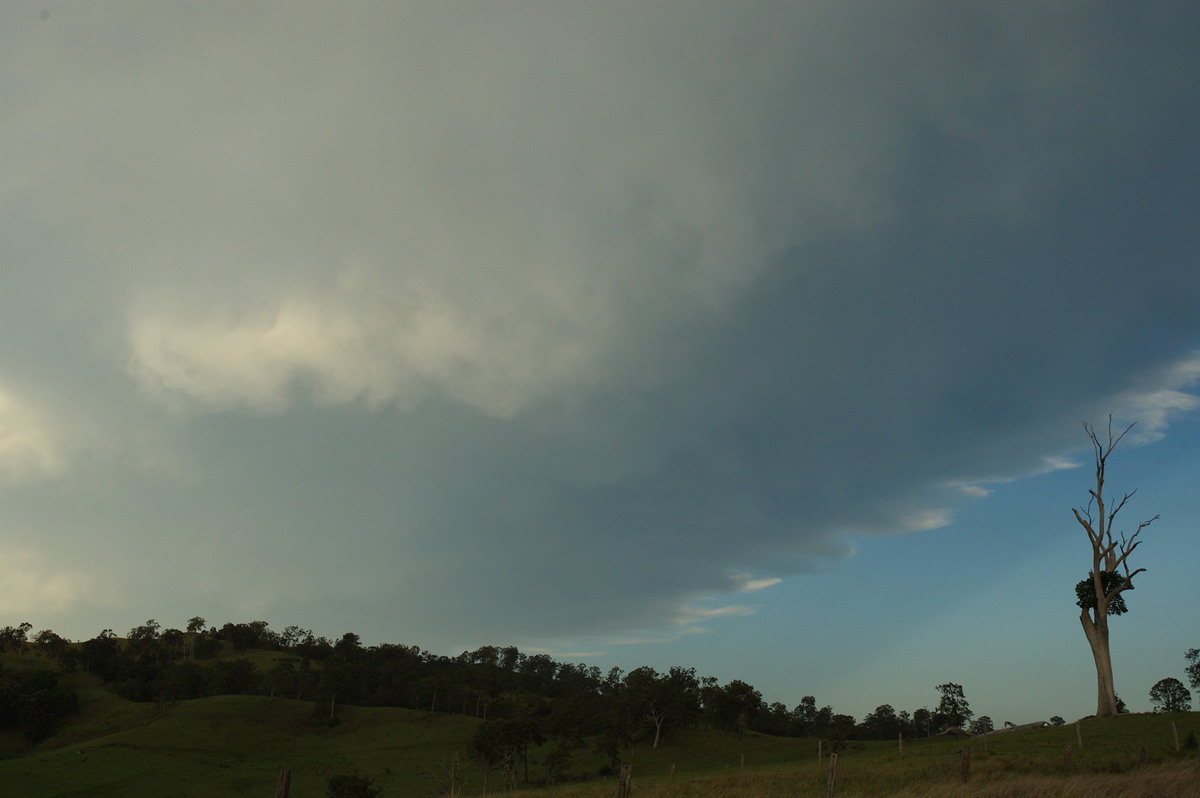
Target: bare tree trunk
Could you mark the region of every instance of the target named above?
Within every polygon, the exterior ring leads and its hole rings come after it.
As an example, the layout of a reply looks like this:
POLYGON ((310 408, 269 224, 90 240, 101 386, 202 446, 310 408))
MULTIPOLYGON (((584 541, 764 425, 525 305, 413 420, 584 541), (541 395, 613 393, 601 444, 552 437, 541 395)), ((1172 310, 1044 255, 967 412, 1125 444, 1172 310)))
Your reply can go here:
POLYGON ((1097 708, 1095 713, 1097 717, 1108 717, 1117 715, 1116 697, 1110 651, 1107 617, 1103 617, 1099 623, 1093 621, 1088 610, 1081 611, 1080 620, 1091 649, 1097 673, 1097 708))
POLYGON ((1097 718, 1117 715, 1117 705, 1110 651, 1108 617, 1121 593, 1134 588, 1133 578, 1146 569, 1131 570, 1127 559, 1140 544, 1139 537, 1145 528, 1158 519, 1157 515, 1139 524, 1131 535, 1114 536, 1113 527, 1117 516, 1136 491, 1124 494, 1119 500, 1115 498, 1107 510, 1104 493, 1107 459, 1132 426, 1115 436, 1110 415, 1106 441, 1102 440, 1090 424, 1084 423, 1084 430, 1092 444, 1094 452, 1096 488, 1088 491, 1091 499, 1086 507, 1072 510, 1076 519, 1086 532, 1092 549, 1092 568, 1090 574, 1094 602, 1089 602, 1082 594, 1078 603, 1082 609, 1080 620, 1093 655, 1097 674, 1097 718), (1106 585, 1107 574, 1115 578, 1106 585))
POLYGON ((655 751, 659 746, 663 724, 665 720, 665 715, 658 713, 652 713, 651 717, 655 725, 655 735, 652 747, 655 751))

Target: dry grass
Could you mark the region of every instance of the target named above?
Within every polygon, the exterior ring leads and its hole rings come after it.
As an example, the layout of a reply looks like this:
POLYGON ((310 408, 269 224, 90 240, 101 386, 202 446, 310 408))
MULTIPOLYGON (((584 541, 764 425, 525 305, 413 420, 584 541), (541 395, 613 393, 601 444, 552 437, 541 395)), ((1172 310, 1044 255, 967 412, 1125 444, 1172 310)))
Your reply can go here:
MULTIPOLYGON (((1078 730, 1074 726, 1039 729, 995 737, 988 742, 946 739, 916 740, 906 745, 903 758, 897 755, 895 743, 855 743, 840 758, 834 795, 840 798, 1020 798, 1038 796, 1074 798, 1200 798, 1200 761, 1194 752, 1174 750, 1171 722, 1177 722, 1181 737, 1200 723, 1200 712, 1167 716, 1130 716, 1102 721, 1084 721, 1078 730), (967 784, 961 784, 961 749, 970 744, 971 758, 967 784), (1064 749, 1069 742, 1074 750, 1069 773, 1065 773, 1064 749), (1087 744, 1081 749, 1077 746, 1080 738, 1087 744), (1139 762, 1144 748, 1145 764, 1139 762)), ((828 769, 807 755, 800 762, 768 764, 756 755, 752 759, 763 764, 740 771, 735 764, 720 766, 719 761, 731 762, 731 752, 710 745, 700 750, 697 740, 654 755, 646 751, 635 751, 633 789, 637 798, 824 798, 828 769), (664 765, 679 758, 679 779, 666 777, 664 765), (702 751, 709 767, 694 759, 683 767, 682 755, 702 751)), ((521 793, 556 798, 610 798, 616 791, 615 781, 610 780, 521 793)))
MULTIPOLYGON (((1061 776, 1015 776, 985 783, 972 782, 962 785, 953 780, 902 782, 898 783, 881 774, 881 778, 855 779, 836 785, 835 798, 1200 798, 1200 761, 1193 760, 1145 767, 1128 773, 1061 776)), ((827 794, 824 779, 814 771, 744 774, 699 778, 677 783, 640 784, 634 779, 634 793, 640 798, 822 798, 827 794)), ((615 780, 607 783, 516 793, 525 796, 539 795, 557 798, 610 798, 615 792, 615 780)))
POLYGON ((1099 774, 1079 775, 1061 778, 1049 777, 1018 777, 978 786, 960 785, 896 794, 937 798, 956 798, 968 796, 974 798, 1200 798, 1200 763, 1195 760, 1147 767, 1123 774, 1099 774))

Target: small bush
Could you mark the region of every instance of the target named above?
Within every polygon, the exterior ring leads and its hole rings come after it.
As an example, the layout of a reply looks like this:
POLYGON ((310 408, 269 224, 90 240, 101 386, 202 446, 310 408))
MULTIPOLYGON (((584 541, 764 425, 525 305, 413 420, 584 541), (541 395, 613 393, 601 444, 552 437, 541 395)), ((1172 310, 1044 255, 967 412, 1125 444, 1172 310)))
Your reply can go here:
POLYGON ((375 786, 371 778, 349 774, 340 774, 330 777, 327 788, 327 798, 376 798, 381 794, 381 789, 375 786))

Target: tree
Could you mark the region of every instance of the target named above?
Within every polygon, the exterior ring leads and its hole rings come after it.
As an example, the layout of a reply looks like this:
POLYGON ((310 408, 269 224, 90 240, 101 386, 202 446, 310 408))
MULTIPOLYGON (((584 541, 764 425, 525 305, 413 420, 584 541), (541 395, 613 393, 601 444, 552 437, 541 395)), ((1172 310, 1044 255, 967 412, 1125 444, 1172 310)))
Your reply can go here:
POLYGON ((1196 689, 1200 689, 1200 649, 1194 648, 1188 650, 1185 655, 1185 659, 1190 663, 1185 670, 1188 676, 1191 686, 1196 689))
POLYGON ((159 645, 160 625, 156 620, 150 619, 145 624, 131 629, 126 636, 130 650, 137 659, 157 664, 163 653, 159 645))
POLYGON ((672 667, 668 674, 660 674, 652 667, 644 666, 634 670, 625 676, 623 696, 631 713, 631 722, 635 717, 649 719, 655 730, 652 748, 657 749, 661 741, 664 725, 669 720, 675 723, 687 723, 699 714, 699 683, 692 668, 672 667))
POLYGON ((49 670, 38 669, 21 673, 0 670, 0 728, 19 730, 28 744, 33 745, 50 736, 65 717, 77 713, 79 708, 78 694, 72 690, 59 685, 57 675, 49 670))
POLYGON ((1168 677, 1161 680, 1152 687, 1149 694, 1152 703, 1156 705, 1154 712, 1189 712, 1191 708, 1191 693, 1179 680, 1172 677, 1168 677))
POLYGON ((994 730, 994 724, 992 720, 988 715, 983 715, 971 722, 969 730, 974 735, 984 734, 994 730))
POLYGON ((801 701, 792 711, 793 720, 796 733, 800 736, 807 736, 812 735, 817 721, 817 709, 814 696, 804 696, 801 701))
POLYGON ((838 713, 832 716, 826 731, 829 740, 831 750, 836 753, 842 752, 846 747, 847 742, 853 735, 855 728, 855 720, 853 716, 838 713))
POLYGON ((159 644, 164 656, 168 659, 175 659, 182 655, 185 646, 186 636, 182 631, 172 628, 162 631, 159 637, 159 644))
POLYGON ((932 735, 931 729, 933 716, 931 712, 926 708, 923 707, 916 710, 912 713, 912 722, 918 733, 924 729, 927 737, 932 735))
POLYGON ((711 717, 714 723, 740 734, 748 728, 756 715, 763 706, 761 693, 747 683, 740 680, 733 680, 721 688, 714 683, 707 684, 704 690, 704 709, 711 717))
POLYGON ((115 633, 110 629, 105 629, 94 638, 83 643, 81 647, 83 666, 86 671, 96 674, 106 681, 110 681, 114 675, 114 660, 118 657, 120 650, 115 633))
POLYGON ((0 650, 10 653, 20 653, 26 645, 28 634, 32 629, 32 625, 28 622, 23 622, 18 627, 6 626, 0 630, 0 650))
POLYGON ((1133 425, 1114 436, 1110 415, 1106 440, 1102 440, 1093 427, 1085 422, 1083 428, 1093 447, 1096 487, 1089 490, 1090 499, 1085 508, 1073 508, 1073 514, 1087 534, 1092 550, 1091 569, 1085 586, 1076 585, 1077 605, 1081 608, 1080 621, 1092 652, 1097 674, 1097 717, 1113 716, 1119 713, 1115 691, 1109 641, 1108 615, 1123 613, 1126 609, 1121 593, 1134 589, 1133 577, 1146 569, 1129 570, 1128 558, 1140 544, 1139 536, 1158 516, 1142 521, 1131 535, 1114 536, 1113 527, 1117 516, 1136 491, 1128 493, 1107 505, 1104 496, 1106 469, 1108 458, 1133 425))
POLYGON ((362 650, 360 636, 352 632, 346 632, 338 642, 334 644, 334 654, 346 661, 353 661, 362 650))
POLYGON ((950 683, 940 684, 936 688, 941 694, 941 698, 933 713, 933 725, 938 728, 940 732, 950 728, 964 728, 974 713, 970 709, 961 685, 950 683))
POLYGON ((892 706, 886 704, 878 707, 871 713, 864 717, 860 725, 864 736, 869 739, 888 739, 895 738, 902 730, 902 722, 892 706))
POLYGON ((518 764, 527 760, 528 747, 545 742, 532 719, 492 719, 479 724, 468 746, 468 756, 483 767, 483 793, 487 792, 488 776, 491 769, 498 765, 503 768, 507 785, 511 788, 516 786, 516 772, 518 764))
POLYGON ((60 636, 51 630, 47 629, 37 633, 34 640, 38 647, 38 651, 57 660, 62 660, 65 653, 70 649, 70 641, 60 636))
POLYGON ((251 649, 263 649, 268 650, 276 647, 278 640, 278 636, 270 630, 268 622, 260 620, 236 624, 228 622, 222 626, 219 632, 220 637, 230 641, 233 645, 235 652, 241 652, 251 649))

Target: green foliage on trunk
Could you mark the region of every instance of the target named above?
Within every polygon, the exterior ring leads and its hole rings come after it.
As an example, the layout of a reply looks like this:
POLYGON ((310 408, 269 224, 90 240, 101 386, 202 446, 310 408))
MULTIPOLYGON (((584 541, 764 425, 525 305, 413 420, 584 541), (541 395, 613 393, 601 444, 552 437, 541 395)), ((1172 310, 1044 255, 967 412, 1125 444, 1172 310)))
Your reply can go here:
MULTIPOLYGON (((1087 579, 1079 581, 1075 587, 1077 599, 1077 606, 1086 610, 1094 610, 1098 603, 1092 574, 1090 572, 1087 579)), ((1115 571, 1103 571, 1101 575, 1102 589, 1107 596, 1115 589, 1119 589, 1126 581, 1124 576, 1115 571)), ((1108 607, 1107 615, 1120 615, 1127 612, 1127 606, 1122 593, 1118 593, 1112 597, 1108 607)))

